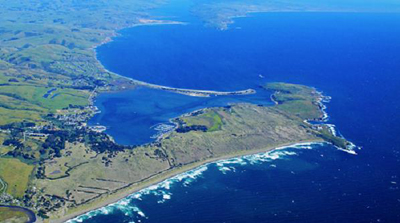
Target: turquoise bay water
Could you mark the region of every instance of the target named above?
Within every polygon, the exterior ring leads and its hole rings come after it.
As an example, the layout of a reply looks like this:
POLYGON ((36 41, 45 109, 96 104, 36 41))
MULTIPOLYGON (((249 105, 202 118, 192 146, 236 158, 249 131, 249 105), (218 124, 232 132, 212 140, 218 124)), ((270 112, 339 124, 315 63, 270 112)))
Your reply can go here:
POLYGON ((330 120, 344 136, 363 148, 356 156, 339 151, 328 145, 304 145, 276 151, 260 156, 251 156, 205 166, 128 197, 116 204, 80 217, 83 222, 400 222, 399 168, 400 164, 400 122, 398 113, 400 106, 400 15, 396 14, 308 13, 270 13, 253 15, 237 20, 227 32, 206 28, 196 22, 185 25, 148 26, 124 30, 121 37, 98 49, 99 58, 107 68, 120 74, 151 83, 177 87, 218 90, 237 90, 251 88, 258 90, 258 94, 236 98, 228 97, 196 98, 148 89, 101 95, 96 102, 103 112, 91 121, 109 126, 108 132, 119 142, 127 144, 138 144, 152 141, 151 136, 157 133, 153 126, 160 123, 168 124, 168 119, 192 110, 208 106, 220 106, 232 102, 270 103, 268 99, 269 93, 258 89, 259 84, 269 81, 281 81, 311 85, 333 97, 328 105, 330 120))

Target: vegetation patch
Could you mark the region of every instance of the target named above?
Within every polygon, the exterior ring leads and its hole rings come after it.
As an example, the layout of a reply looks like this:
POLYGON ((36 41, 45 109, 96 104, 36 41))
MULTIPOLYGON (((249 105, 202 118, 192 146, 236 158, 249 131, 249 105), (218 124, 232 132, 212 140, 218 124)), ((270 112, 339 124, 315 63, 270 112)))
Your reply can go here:
POLYGON ((34 168, 34 166, 24 163, 17 159, 11 158, 0 158, 0 177, 7 185, 7 192, 17 198, 23 198, 24 194, 27 189, 30 176, 34 168))
POLYGON ((15 223, 28 222, 29 220, 29 216, 25 213, 21 211, 15 210, 11 208, 7 207, 0 207, 0 222, 9 223, 15 223))
POLYGON ((215 110, 209 109, 198 115, 182 118, 182 119, 187 127, 198 127, 198 129, 204 129, 204 131, 211 132, 221 130, 223 123, 221 115, 215 110), (200 128, 203 127, 205 128, 200 128))
POLYGON ((278 108, 286 112, 297 116, 304 120, 316 120, 321 118, 322 114, 319 102, 323 96, 313 88, 306 86, 293 84, 283 83, 270 83, 266 85, 265 84, 264 88, 275 92, 270 98, 276 103, 278 108))
POLYGON ((326 141, 332 144, 337 147, 345 149, 346 148, 350 145, 350 142, 345 139, 346 138, 338 137, 336 136, 331 133, 328 128, 324 126, 324 127, 320 128, 322 129, 316 133, 318 136, 322 138, 326 141))

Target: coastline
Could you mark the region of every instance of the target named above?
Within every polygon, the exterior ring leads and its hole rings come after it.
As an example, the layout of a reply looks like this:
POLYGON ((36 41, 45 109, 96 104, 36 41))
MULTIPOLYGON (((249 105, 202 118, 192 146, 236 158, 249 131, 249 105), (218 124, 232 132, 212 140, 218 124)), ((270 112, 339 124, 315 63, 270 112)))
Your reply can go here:
MULTIPOLYGON (((222 156, 195 162, 178 167, 162 171, 141 182, 137 183, 113 193, 100 198, 91 203, 82 206, 77 208, 71 208, 63 217, 50 220, 50 222, 65 222, 100 208, 113 204, 126 197, 132 194, 160 183, 181 174, 211 163, 251 155, 264 153, 285 148, 293 147, 300 144, 307 144, 328 143, 322 139, 313 140, 294 142, 278 145, 268 146, 263 149, 253 150, 246 150, 222 156)), ((250 89, 240 91, 222 92, 218 91, 202 90, 176 88, 158 85, 136 80, 110 71, 105 68, 102 63, 98 60, 96 48, 113 40, 113 39, 119 35, 114 30, 114 35, 108 37, 100 44, 94 47, 93 47, 95 59, 106 73, 112 74, 127 80, 134 85, 167 91, 198 97, 206 97, 224 95, 235 95, 254 94, 256 90, 250 89)), ((159 25, 172 24, 170 23, 164 23, 148 23, 137 24, 124 28, 132 28, 137 26, 152 25, 159 25)), ((327 107, 322 107, 322 119, 326 121, 326 112, 323 110, 327 107)), ((321 105, 324 101, 321 97, 321 105)), ((272 100, 276 105, 277 101, 272 100)), ((182 24, 178 22, 173 24, 182 24)))
MULTIPOLYGON (((97 48, 105 44, 112 42, 114 38, 118 37, 118 30, 114 30, 111 35, 106 37, 102 42, 92 47, 94 53, 94 57, 97 62, 101 68, 105 72, 119 77, 127 80, 131 84, 135 86, 141 86, 149 88, 172 92, 186 95, 194 97, 206 97, 217 96, 240 95, 246 95, 255 94, 257 90, 251 89, 240 90, 234 91, 225 91, 203 90, 178 88, 160 85, 145 82, 121 75, 111 71, 104 67, 100 60, 98 60, 97 53, 97 48)), ((184 22, 165 20, 142 19, 138 19, 138 23, 121 29, 119 30, 132 28, 140 26, 166 25, 184 25, 188 24, 184 22)))
POLYGON ((211 159, 200 161, 171 169, 153 176, 146 180, 137 184, 131 186, 115 193, 104 197, 92 203, 86 205, 82 207, 75 209, 71 209, 67 214, 60 218, 52 219, 49 222, 54 223, 68 222, 68 221, 92 211, 113 204, 126 197, 130 195, 139 191, 160 183, 164 181, 174 177, 178 175, 192 170, 208 164, 214 163, 220 161, 251 155, 259 154, 287 148, 305 144, 314 144, 327 143, 323 140, 314 139, 316 140, 309 140, 294 142, 278 145, 270 146, 263 149, 255 150, 247 150, 225 155, 220 157, 216 157, 211 159))

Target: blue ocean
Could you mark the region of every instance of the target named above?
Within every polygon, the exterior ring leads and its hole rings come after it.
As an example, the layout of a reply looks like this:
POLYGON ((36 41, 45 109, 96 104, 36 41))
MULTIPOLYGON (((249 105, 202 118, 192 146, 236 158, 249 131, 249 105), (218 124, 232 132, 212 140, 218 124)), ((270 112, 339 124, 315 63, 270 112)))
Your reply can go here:
POLYGON ((141 222, 145 223, 178 222, 400 222, 400 14, 390 13, 257 13, 238 19, 225 31, 209 28, 190 16, 181 18, 187 25, 171 25, 141 26, 123 30, 114 41, 98 48, 98 58, 106 68, 121 75, 155 84, 185 88, 215 90, 241 90, 251 88, 257 90, 257 94, 249 96, 197 98, 152 89, 140 88, 134 90, 100 95, 95 104, 103 111, 91 120, 91 124, 99 123, 108 127, 107 132, 122 144, 141 144, 151 142, 161 131, 156 127, 170 125, 169 119, 203 107, 222 106, 230 103, 243 102, 269 105, 269 93, 260 89, 259 85, 273 80, 313 86, 333 99, 327 105, 328 123, 334 124, 340 133, 362 149, 355 155, 346 153, 326 144, 301 144, 264 153, 211 163, 175 177, 131 195, 116 203, 88 213, 77 218, 73 222, 97 223, 104 222, 141 222))

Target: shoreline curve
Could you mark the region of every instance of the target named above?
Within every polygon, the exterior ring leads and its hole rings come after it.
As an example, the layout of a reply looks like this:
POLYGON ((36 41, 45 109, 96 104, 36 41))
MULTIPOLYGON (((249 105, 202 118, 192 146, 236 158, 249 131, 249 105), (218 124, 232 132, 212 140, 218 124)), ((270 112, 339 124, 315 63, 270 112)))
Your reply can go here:
MULTIPOLYGON (((182 94, 194 97, 200 97, 223 96, 230 96, 234 95, 234 96, 255 94, 256 90, 252 89, 248 89, 235 91, 226 91, 204 90, 193 89, 179 88, 166 86, 155 84, 150 83, 143 81, 137 80, 133 78, 122 75, 111 71, 106 68, 97 57, 97 48, 101 46, 109 43, 115 40, 114 38, 118 37, 117 31, 113 31, 115 32, 109 37, 105 37, 107 38, 99 44, 93 47, 94 55, 95 59, 104 71, 104 72, 118 76, 127 80, 134 85, 171 92, 175 93, 182 94)), ((132 26, 123 28, 123 29, 127 29, 136 27, 141 26, 166 25, 186 25, 187 23, 178 21, 160 20, 142 19, 138 19, 139 23, 132 26)))

